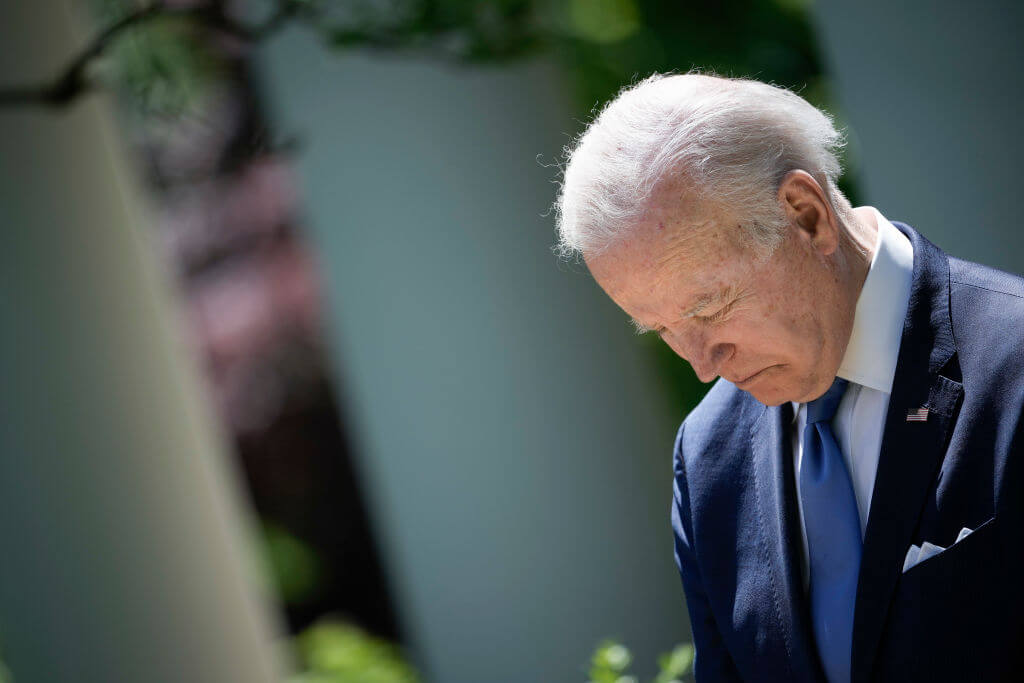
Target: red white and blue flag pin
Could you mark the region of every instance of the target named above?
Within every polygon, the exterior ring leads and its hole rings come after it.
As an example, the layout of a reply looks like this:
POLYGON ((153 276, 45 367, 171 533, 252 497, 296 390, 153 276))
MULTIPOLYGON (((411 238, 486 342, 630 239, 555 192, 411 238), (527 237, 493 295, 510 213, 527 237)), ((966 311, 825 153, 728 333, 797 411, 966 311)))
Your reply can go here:
POLYGON ((921 408, 907 410, 906 422, 923 422, 927 421, 929 410, 927 407, 919 407, 921 408))

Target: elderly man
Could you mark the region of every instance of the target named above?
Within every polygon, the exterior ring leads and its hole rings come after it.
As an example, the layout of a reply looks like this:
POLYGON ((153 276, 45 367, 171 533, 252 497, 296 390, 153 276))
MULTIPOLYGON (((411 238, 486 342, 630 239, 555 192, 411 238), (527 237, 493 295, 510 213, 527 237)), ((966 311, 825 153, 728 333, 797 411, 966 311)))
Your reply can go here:
POLYGON ((787 90, 752 81, 681 75, 649 79, 625 91, 602 111, 571 152, 558 205, 561 247, 583 256, 595 280, 641 330, 658 334, 706 382, 720 378, 681 426, 675 444, 672 528, 697 651, 697 681, 869 681, 1004 680, 1019 672, 1019 646, 1024 645, 1022 501, 1024 434, 1024 279, 949 257, 908 225, 891 222, 872 207, 852 208, 836 185, 841 137, 827 116, 787 90))

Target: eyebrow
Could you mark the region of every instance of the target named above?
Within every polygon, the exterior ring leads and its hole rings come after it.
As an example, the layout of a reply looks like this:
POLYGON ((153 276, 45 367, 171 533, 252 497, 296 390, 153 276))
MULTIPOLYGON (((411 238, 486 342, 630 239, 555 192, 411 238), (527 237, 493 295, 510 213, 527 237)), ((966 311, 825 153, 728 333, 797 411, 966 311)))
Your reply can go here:
POLYGON ((733 287, 727 287, 714 293, 702 295, 698 298, 694 306, 684 312, 681 317, 686 318, 693 317, 705 309, 730 297, 733 291, 733 287))
MULTIPOLYGON (((717 303, 730 297, 733 291, 733 287, 727 287, 716 292, 702 295, 697 298, 694 305, 682 312, 678 319, 691 318, 697 316, 700 312, 717 303)), ((656 328, 652 328, 638 321, 634 318, 630 317, 630 322, 638 334, 642 334, 656 331, 656 328)))

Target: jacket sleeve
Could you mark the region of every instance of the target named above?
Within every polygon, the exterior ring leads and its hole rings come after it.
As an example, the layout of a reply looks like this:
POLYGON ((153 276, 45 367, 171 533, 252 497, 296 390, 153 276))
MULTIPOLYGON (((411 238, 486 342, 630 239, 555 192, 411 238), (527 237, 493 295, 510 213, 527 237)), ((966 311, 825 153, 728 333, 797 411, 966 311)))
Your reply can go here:
POLYGON ((675 559, 681 577, 690 619, 695 649, 694 674, 697 683, 716 683, 742 680, 728 652, 711 610, 694 553, 692 519, 684 462, 682 455, 683 427, 681 427, 676 439, 673 458, 674 470, 673 500, 671 517, 674 537, 675 559))

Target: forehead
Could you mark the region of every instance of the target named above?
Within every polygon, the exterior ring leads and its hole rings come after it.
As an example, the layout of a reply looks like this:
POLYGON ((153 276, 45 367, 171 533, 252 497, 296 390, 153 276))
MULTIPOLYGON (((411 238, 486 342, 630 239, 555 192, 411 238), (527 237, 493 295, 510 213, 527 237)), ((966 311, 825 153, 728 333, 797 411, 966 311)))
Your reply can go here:
POLYGON ((729 225, 724 226, 713 219, 686 221, 666 210, 655 210, 648 213, 630 235, 600 254, 585 259, 596 281, 622 309, 638 320, 653 315, 661 316, 671 307, 674 314, 685 315, 720 301, 748 268, 752 255, 738 245, 729 225))
POLYGON ((747 251, 735 212, 702 196, 681 176, 660 182, 647 201, 645 212, 632 228, 637 241, 650 249, 653 262, 658 265, 685 263, 690 266, 707 263, 717 257, 728 256, 731 260, 747 251))
POLYGON ((708 227, 714 224, 714 217, 703 210, 692 194, 678 187, 678 183, 672 183, 658 188, 647 201, 643 214, 635 221, 623 229, 623 234, 608 247, 597 254, 584 254, 589 267, 595 262, 600 266, 623 263, 628 263, 631 268, 651 269, 663 266, 670 260, 690 252, 700 253, 704 250, 702 237, 708 227))
POLYGON ((645 203, 645 211, 622 239, 594 258, 585 258, 596 279, 612 278, 619 285, 666 278, 681 279, 698 286, 730 271, 751 255, 741 241, 739 228, 734 215, 723 207, 702 197, 685 176, 675 176, 660 181, 645 203))

